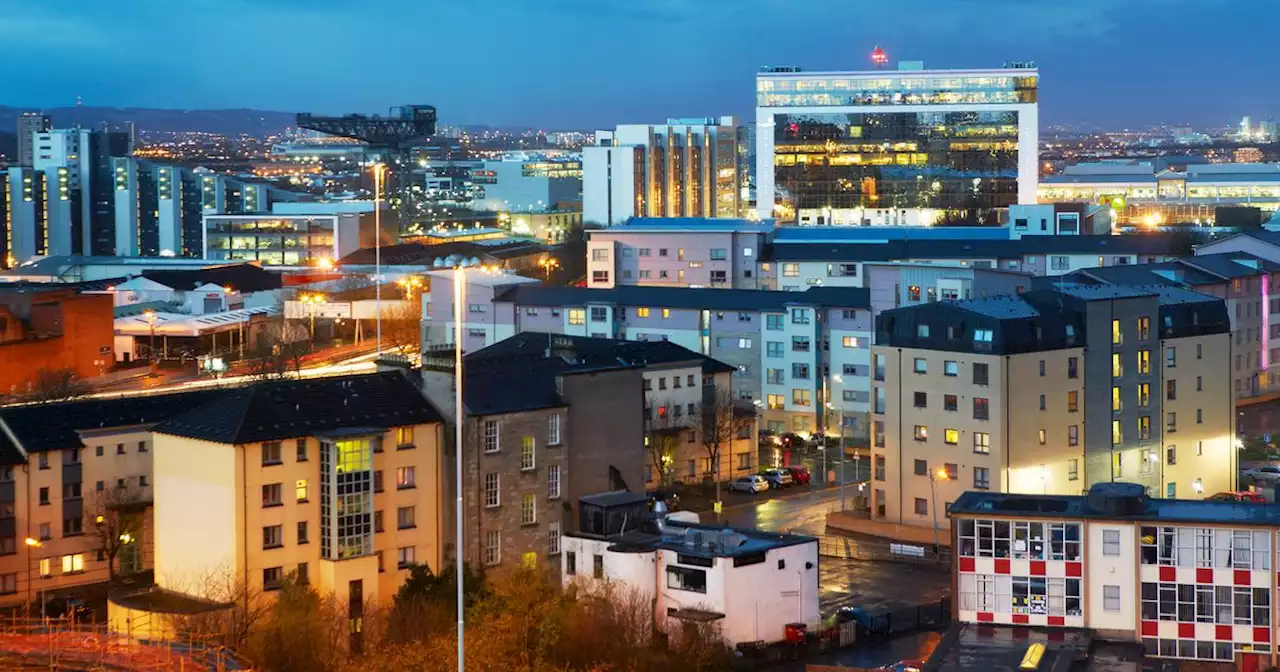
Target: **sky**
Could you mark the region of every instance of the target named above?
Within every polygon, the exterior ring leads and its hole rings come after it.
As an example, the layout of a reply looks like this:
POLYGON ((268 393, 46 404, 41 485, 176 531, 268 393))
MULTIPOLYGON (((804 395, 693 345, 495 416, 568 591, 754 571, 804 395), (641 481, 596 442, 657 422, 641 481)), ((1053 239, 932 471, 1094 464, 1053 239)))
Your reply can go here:
POLYGON ((1035 61, 1041 69, 1041 125, 1091 122, 1116 127, 1162 122, 1225 126, 1250 113, 1255 119, 1275 116, 1280 105, 1280 50, 1274 49, 1271 26, 1280 12, 1277 0, 113 0, 0 0, 0 105, 42 107, 71 106, 79 95, 87 105, 181 108, 242 108, 329 113, 379 112, 401 104, 433 104, 443 124, 482 124, 560 129, 606 128, 619 123, 651 123, 678 116, 751 115, 755 74, 762 65, 794 65, 810 70, 868 70, 870 51, 879 44, 895 60, 923 60, 929 68, 997 67, 1008 61, 1035 61))

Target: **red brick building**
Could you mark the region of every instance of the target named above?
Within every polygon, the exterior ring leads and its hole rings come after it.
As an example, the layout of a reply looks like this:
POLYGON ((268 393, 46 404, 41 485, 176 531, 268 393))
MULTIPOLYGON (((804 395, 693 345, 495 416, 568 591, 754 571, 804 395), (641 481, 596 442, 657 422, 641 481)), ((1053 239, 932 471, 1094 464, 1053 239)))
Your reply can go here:
POLYGON ((0 288, 0 396, 27 393, 41 369, 71 369, 79 378, 91 378, 108 372, 113 365, 113 300, 109 294, 82 294, 73 289, 24 287, 11 289, 0 288))

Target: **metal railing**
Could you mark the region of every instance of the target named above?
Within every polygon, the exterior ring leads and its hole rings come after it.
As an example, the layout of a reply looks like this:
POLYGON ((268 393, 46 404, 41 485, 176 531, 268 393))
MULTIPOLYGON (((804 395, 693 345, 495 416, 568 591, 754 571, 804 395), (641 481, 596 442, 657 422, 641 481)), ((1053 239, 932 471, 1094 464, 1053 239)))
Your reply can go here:
POLYGON ((943 546, 935 548, 931 545, 917 545, 879 541, 840 536, 823 535, 819 537, 819 556, 867 561, 880 561, 903 562, 919 564, 951 564, 951 548, 943 546))

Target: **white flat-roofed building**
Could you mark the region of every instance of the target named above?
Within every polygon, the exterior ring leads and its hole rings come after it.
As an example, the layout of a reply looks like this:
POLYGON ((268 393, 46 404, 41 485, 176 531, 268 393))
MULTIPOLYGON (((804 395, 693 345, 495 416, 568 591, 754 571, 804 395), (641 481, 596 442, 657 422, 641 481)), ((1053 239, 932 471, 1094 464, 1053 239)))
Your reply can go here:
POLYGON ((1030 63, 1005 68, 964 70, 924 70, 917 64, 902 64, 899 69, 852 72, 805 72, 795 68, 769 68, 757 75, 756 161, 757 213, 762 217, 800 225, 921 226, 961 223, 997 224, 997 209, 1020 203, 1035 203, 1038 178, 1038 70, 1030 63))

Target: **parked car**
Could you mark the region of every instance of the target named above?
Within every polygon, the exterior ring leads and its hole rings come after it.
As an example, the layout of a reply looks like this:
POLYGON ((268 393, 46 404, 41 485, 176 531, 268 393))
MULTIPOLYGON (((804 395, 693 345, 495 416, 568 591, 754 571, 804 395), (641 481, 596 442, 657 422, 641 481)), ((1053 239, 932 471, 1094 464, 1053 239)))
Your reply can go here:
POLYGON ((1215 494, 1208 498, 1211 501, 1224 501, 1237 502, 1260 503, 1266 503, 1266 499, 1261 494, 1247 491, 1241 491, 1237 492, 1223 492, 1215 494))
POLYGON ((1273 481, 1280 480, 1280 466, 1268 465, 1251 469, 1245 471, 1244 474, 1255 481, 1273 481))
POLYGON ((747 492, 753 494, 765 491, 770 488, 770 483, 762 475, 751 475, 738 478, 729 484, 729 491, 736 491, 747 492))
POLYGON ((811 481, 811 474, 808 468, 803 466, 794 466, 785 468, 789 471, 794 484, 805 485, 809 484, 811 481))
POLYGON ((886 672, 920 672, 923 668, 924 662, 920 660, 903 660, 896 663, 884 666, 876 669, 886 672))
POLYGON ((793 480, 790 472, 785 469, 778 468, 776 469, 767 469, 758 474, 769 482, 770 487, 781 489, 786 487, 792 484, 793 480))

